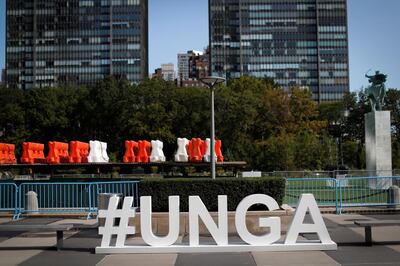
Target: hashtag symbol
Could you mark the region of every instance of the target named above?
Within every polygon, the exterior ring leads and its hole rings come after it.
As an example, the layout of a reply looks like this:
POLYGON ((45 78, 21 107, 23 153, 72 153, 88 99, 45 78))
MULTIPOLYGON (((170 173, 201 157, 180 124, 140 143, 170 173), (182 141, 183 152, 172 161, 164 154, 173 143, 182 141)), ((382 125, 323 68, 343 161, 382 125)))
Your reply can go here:
POLYGON ((98 218, 105 218, 105 223, 104 227, 99 227, 99 234, 103 236, 102 238, 101 247, 110 247, 111 243, 111 239, 113 235, 117 235, 116 247, 124 247, 127 235, 135 235, 135 227, 128 227, 129 218, 134 217, 136 212, 135 208, 132 209, 133 197, 126 197, 124 200, 122 209, 118 209, 119 197, 114 196, 110 198, 108 210, 99 210, 98 218), (115 226, 115 219, 120 218, 119 226, 115 226))

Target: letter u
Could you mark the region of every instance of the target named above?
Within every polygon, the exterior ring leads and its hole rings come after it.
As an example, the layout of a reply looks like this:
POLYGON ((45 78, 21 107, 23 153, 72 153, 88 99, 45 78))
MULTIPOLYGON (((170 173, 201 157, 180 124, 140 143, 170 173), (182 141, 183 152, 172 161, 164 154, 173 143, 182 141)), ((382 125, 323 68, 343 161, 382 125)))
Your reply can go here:
POLYGON ((179 196, 169 196, 169 232, 167 236, 163 237, 159 237, 155 235, 152 230, 152 200, 151 196, 140 197, 140 208, 141 230, 142 238, 148 245, 157 247, 170 246, 174 244, 178 240, 180 228, 180 222, 179 215, 180 217, 179 204, 179 196))

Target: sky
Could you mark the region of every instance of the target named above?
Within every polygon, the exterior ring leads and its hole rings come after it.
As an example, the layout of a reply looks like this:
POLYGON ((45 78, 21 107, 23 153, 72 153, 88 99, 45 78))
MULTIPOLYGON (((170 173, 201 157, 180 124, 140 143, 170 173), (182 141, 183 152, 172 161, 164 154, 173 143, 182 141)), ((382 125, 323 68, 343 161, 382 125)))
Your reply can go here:
MULTIPOLYGON (((369 71, 379 70, 388 75, 387 87, 392 88, 400 88, 400 0, 348 0, 349 36, 350 82, 351 91, 356 91, 368 85, 368 80, 363 76, 369 71)), ((177 63, 177 53, 185 52, 189 50, 203 50, 208 44, 208 0, 149 0, 149 72, 151 73, 163 63, 177 63)), ((1 38, 0 51, 0 68, 4 68, 5 60, 5 0, 0 0, 0 34, 1 38)))

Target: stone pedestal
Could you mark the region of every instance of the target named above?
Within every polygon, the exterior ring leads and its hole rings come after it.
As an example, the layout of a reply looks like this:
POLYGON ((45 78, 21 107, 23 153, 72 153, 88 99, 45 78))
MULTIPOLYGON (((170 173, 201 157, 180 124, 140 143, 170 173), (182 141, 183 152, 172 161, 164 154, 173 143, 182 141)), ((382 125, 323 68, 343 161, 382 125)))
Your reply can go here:
MULTIPOLYGON (((366 163, 368 174, 369 176, 390 177, 392 176, 392 160, 391 137, 391 116, 389 111, 378 111, 374 112, 371 112, 365 115, 365 131, 366 153, 366 163)), ((385 179, 379 178, 370 180, 370 188, 376 189, 388 189, 392 184, 392 179, 390 178, 385 179)))

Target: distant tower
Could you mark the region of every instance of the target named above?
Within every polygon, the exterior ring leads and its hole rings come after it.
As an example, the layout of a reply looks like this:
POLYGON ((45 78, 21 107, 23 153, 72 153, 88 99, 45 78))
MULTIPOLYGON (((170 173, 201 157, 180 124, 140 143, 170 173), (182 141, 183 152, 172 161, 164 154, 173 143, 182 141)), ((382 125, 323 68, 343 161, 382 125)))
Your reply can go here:
POLYGON ((246 75, 262 78, 267 77, 272 78, 284 88, 288 89, 295 86, 307 88, 312 91, 314 99, 320 102, 325 101, 336 101, 341 99, 349 89, 348 33, 347 18, 347 0, 253 0, 249 1, 241 0, 209 0, 210 63, 212 75, 225 77, 231 79, 246 75))
POLYGON ((125 77, 132 83, 138 83, 148 76, 148 0, 70 0, 66 1, 52 0, 6 0, 7 18, 7 47, 6 64, 8 85, 17 87, 24 90, 35 87, 56 86, 64 84, 91 84, 109 75, 125 77))
POLYGON ((174 81, 176 78, 176 74, 175 67, 173 63, 170 63, 166 64, 161 64, 161 68, 162 78, 167 81, 174 81))

